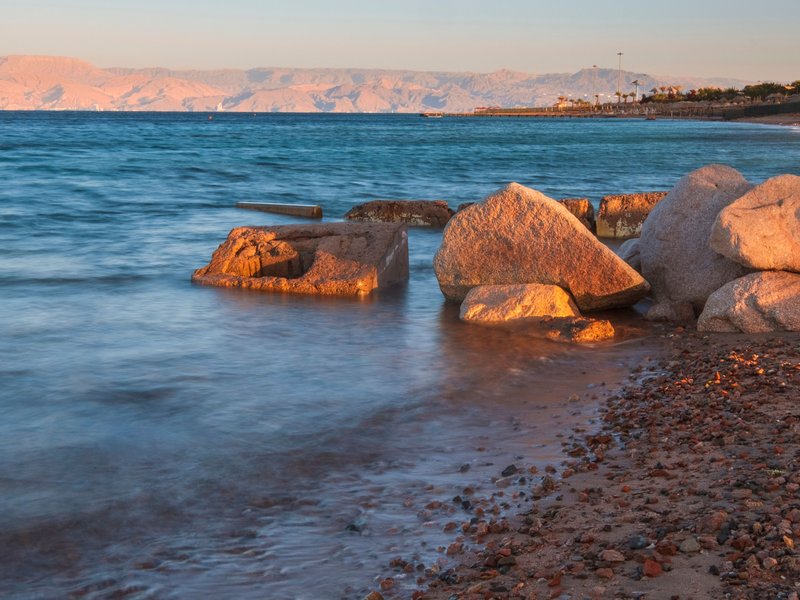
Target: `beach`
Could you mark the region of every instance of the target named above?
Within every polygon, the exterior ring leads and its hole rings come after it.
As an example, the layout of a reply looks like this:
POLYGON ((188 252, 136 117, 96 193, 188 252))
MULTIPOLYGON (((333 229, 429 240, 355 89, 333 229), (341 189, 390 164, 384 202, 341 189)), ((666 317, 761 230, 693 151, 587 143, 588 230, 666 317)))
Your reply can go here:
POLYGON ((486 511, 463 509, 453 518, 458 534, 444 553, 451 558, 419 579, 421 589, 412 596, 417 599, 594 598, 698 599, 702 598, 797 599, 800 563, 794 544, 800 536, 800 480, 796 462, 799 451, 796 400, 800 391, 800 338, 795 334, 745 336, 736 334, 710 335, 666 327, 662 333, 663 355, 648 357, 630 373, 629 382, 599 399, 603 426, 576 427, 564 445, 564 461, 546 473, 513 473, 500 481, 486 511), (516 504, 512 515, 495 520, 491 506, 516 504))

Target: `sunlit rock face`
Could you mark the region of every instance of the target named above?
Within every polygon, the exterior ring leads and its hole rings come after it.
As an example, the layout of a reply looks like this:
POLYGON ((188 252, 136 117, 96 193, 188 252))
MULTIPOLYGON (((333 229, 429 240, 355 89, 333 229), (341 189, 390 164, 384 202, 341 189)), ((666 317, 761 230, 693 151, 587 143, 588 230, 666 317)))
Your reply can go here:
POLYGON ((445 229, 442 244, 434 259, 434 268, 442 292, 449 300, 462 302, 471 288, 479 285, 540 283, 559 286, 570 293, 579 309, 588 311, 630 306, 643 297, 650 290, 647 282, 594 236, 586 227, 561 204, 537 191, 513 183, 482 201, 455 214, 445 229))
POLYGON ((331 223, 325 224, 277 226, 273 227, 242 227, 232 230, 223 244, 215 251, 209 264, 194 272, 192 279, 195 283, 225 287, 237 287, 275 292, 348 296, 366 295, 374 290, 407 280, 408 276, 408 252, 407 233, 403 225, 387 224, 331 223))
POLYGON ((538 320, 544 317, 576 317, 581 315, 569 294, 557 286, 540 284, 520 284, 518 285, 495 285, 479 286, 470 290, 461 306, 460 318, 466 321, 487 323, 516 322, 534 319, 538 320))
POLYGON ((697 326, 699 331, 716 332, 728 332, 761 333, 779 331, 800 331, 800 275, 794 273, 777 271, 765 271, 750 274, 726 284, 710 296, 703 311, 698 320, 697 326))
POLYGON ((713 250, 746 267, 761 270, 778 270, 800 272, 800 177, 788 174, 770 178, 733 202, 720 212, 712 228, 709 244, 713 250))
POLYGON ((641 234, 642 225, 656 204, 666 197, 667 192, 649 192, 605 196, 601 199, 596 225, 598 237, 616 239, 629 239, 637 237, 641 234))
POLYGON ((345 216, 346 219, 355 221, 401 223, 414 226, 444 227, 455 212, 449 207, 446 201, 440 200, 375 200, 354 206, 345 216))
POLYGON ((642 274, 652 287, 652 293, 657 303, 691 302, 697 312, 701 311, 709 295, 726 283, 749 273, 747 268, 721 255, 710 248, 708 242, 712 227, 720 211, 753 188, 737 170, 721 165, 710 165, 692 172, 681 179, 665 198, 657 203, 643 225, 639 245, 642 274))
POLYGON ((467 322, 481 325, 501 327, 534 337, 569 343, 592 343, 611 339, 616 334, 610 321, 583 318, 569 294, 557 286, 541 284, 520 284, 516 285, 496 285, 478 286, 471 289, 461 306, 460 318, 467 322))

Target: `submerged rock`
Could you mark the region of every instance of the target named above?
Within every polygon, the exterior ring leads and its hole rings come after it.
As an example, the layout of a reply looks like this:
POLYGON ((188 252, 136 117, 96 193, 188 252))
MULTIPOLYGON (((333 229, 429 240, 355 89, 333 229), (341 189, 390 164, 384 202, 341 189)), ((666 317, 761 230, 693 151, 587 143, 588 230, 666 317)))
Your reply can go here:
POLYGON ((726 283, 748 273, 747 269, 712 250, 708 244, 711 229, 720 211, 752 187, 737 170, 722 165, 709 165, 693 172, 682 178, 663 200, 656 205, 643 225, 639 245, 642 274, 652 287, 653 296, 657 302, 691 302, 697 312, 701 311, 709 295, 726 283))
POLYGON ((800 331, 800 274, 773 271, 753 273, 726 284, 710 296, 703 311, 698 320, 697 327, 699 331, 756 333, 780 331, 800 331))
POLYGON ((565 317, 561 318, 546 319, 526 331, 530 334, 538 335, 553 341, 575 343, 591 343, 609 340, 614 337, 615 331, 610 321, 599 319, 565 317))
POLYGON ((630 306, 647 294, 649 287, 644 279, 598 240, 560 203, 534 190, 513 183, 483 201, 455 215, 445 229, 442 244, 434 258, 434 268, 442 292, 450 300, 462 302, 471 288, 479 285, 536 283, 556 285, 570 292, 579 308, 587 311, 630 306))
POLYGON ((580 312, 567 292, 557 286, 541 284, 520 284, 516 285, 496 285, 478 286, 470 290, 461 306, 460 316, 461 320, 488 323, 516 321, 546 317, 569 317, 580 316, 580 312))
POLYGON ((403 223, 408 225, 421 226, 444 227, 455 213, 444 200, 374 200, 354 207, 346 213, 345 218, 349 220, 373 222, 403 223))
POLYGON ((377 289, 408 279, 408 257, 407 232, 402 225, 384 224, 330 223, 325 224, 276 226, 272 227, 242 227, 234 229, 214 253, 208 265, 194 272, 192 279, 194 283, 224 287, 237 287, 276 292, 328 295, 365 295, 377 289))
POLYGON ((566 208, 593 233, 596 231, 596 226, 595 211, 593 206, 588 198, 564 198, 557 201, 566 208))
POLYGON ((597 219, 597 235, 602 238, 627 239, 638 237, 644 222, 657 203, 667 196, 667 192, 647 192, 641 193, 613 195, 605 196, 601 199, 597 219))
POLYGON ((763 182, 730 204, 719 213, 712 229, 709 243, 711 249, 751 269, 800 272, 800 177, 793 175, 780 175, 763 182))

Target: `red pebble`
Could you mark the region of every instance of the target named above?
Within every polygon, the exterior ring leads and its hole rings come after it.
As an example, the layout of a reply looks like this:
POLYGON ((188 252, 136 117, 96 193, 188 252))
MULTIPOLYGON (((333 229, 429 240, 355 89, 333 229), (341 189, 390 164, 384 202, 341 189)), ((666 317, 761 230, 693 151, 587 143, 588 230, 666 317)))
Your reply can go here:
POLYGON ((649 559, 644 561, 643 568, 643 572, 645 576, 650 577, 656 577, 662 574, 663 571, 661 565, 657 562, 649 559))

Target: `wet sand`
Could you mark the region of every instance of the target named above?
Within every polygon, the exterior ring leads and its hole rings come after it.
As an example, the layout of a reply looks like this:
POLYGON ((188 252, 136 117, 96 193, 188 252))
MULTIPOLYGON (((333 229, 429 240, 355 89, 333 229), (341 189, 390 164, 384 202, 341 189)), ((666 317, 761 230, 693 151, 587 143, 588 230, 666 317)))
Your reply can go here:
MULTIPOLYGON (((795 402, 800 395, 800 336, 789 334, 768 336, 706 335, 679 330, 662 332, 666 351, 661 359, 647 360, 631 372, 628 384, 601 398, 602 428, 577 426, 563 444, 564 462, 541 473, 524 470, 524 459, 496 474, 493 494, 473 497, 470 477, 464 475, 465 492, 450 502, 452 541, 437 564, 418 572, 416 599, 592 598, 701 599, 705 598, 796 599, 800 587, 800 499, 800 413, 795 402)), ((416 566, 399 556, 378 584, 373 599, 410 597, 396 588, 394 577, 406 577, 416 566)), ((596 388, 584 395, 597 398, 596 388)))

